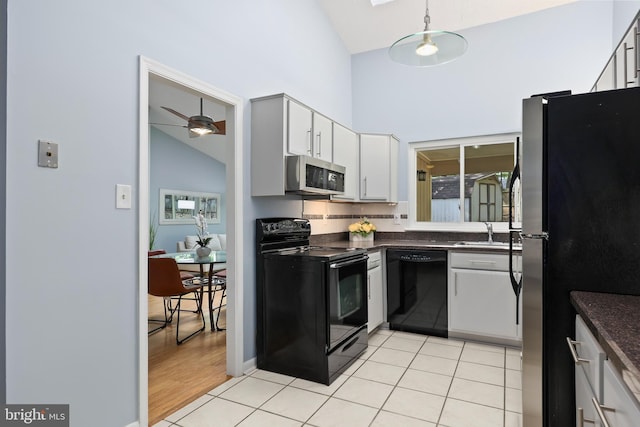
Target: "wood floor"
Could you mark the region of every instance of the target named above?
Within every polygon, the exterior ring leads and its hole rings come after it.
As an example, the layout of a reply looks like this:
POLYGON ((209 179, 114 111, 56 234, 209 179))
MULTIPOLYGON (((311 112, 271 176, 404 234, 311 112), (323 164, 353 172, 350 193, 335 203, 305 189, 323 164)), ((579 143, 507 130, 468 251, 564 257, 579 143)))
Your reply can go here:
MULTIPOLYGON (((226 331, 211 332, 207 311, 205 311, 206 329, 180 345, 176 345, 175 334, 176 318, 165 328, 148 337, 149 356, 148 365, 149 425, 152 426, 174 412, 190 403, 232 377, 226 375, 226 331)), ((180 320, 180 335, 185 336, 200 327, 201 322, 199 314, 183 311, 180 320)), ((162 298, 148 296, 149 318, 162 320, 163 314, 162 298)), ((226 308, 222 308, 219 324, 223 329, 226 325, 226 308)), ((183 301, 183 308, 195 308, 195 303, 191 301, 183 301)), ((158 325, 149 322, 149 330, 158 325)), ((214 304, 218 302, 216 297, 214 304)))

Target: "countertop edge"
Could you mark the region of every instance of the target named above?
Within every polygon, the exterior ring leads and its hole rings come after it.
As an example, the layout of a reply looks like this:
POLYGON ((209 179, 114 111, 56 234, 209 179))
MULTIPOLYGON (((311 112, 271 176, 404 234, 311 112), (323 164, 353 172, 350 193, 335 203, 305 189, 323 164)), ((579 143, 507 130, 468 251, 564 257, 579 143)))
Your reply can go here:
MULTIPOLYGON (((361 248, 370 251, 393 248, 424 249, 435 249, 465 251, 509 253, 509 246, 497 246, 493 247, 489 245, 486 246, 456 245, 456 242, 449 242, 406 240, 391 240, 385 239, 383 240, 375 240, 371 243, 351 242, 347 240, 324 241, 317 246, 340 248, 361 248)), ((521 252, 521 247, 514 247, 514 252, 521 252)))

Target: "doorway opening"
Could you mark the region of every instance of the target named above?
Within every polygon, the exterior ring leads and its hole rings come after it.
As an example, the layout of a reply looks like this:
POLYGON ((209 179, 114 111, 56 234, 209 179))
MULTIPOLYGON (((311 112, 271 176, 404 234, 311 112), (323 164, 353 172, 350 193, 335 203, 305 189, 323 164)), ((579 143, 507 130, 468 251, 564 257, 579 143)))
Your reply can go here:
MULTIPOLYGON (((192 77, 145 57, 140 57, 139 128, 139 187, 138 195, 139 217, 139 296, 139 417, 141 425, 149 425, 149 360, 148 325, 149 310, 147 288, 147 261, 150 238, 149 234, 150 218, 150 133, 149 118, 150 80, 159 79, 193 94, 197 94, 218 104, 224 106, 227 142, 225 157, 226 198, 227 272, 226 345, 226 374, 233 376, 243 375, 242 270, 237 260, 241 259, 241 245, 243 234, 241 226, 242 208, 242 123, 243 114, 241 98, 237 97, 192 77)), ((208 331, 203 333, 215 333, 208 331)))

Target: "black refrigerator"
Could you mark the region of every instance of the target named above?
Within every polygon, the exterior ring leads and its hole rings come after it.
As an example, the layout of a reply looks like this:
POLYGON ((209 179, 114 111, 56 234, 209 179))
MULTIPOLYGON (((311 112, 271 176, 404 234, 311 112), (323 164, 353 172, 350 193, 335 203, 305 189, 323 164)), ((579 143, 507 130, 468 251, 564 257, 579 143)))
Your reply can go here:
POLYGON ((563 427, 575 425, 574 372, 573 363, 566 344, 566 337, 575 337, 575 313, 570 302, 570 292, 574 290, 640 295, 640 88, 618 90, 575 95, 560 93, 536 96, 523 100, 523 122, 520 166, 522 197, 522 215, 523 271, 522 275, 523 325, 523 426, 528 427, 552 426, 563 427))

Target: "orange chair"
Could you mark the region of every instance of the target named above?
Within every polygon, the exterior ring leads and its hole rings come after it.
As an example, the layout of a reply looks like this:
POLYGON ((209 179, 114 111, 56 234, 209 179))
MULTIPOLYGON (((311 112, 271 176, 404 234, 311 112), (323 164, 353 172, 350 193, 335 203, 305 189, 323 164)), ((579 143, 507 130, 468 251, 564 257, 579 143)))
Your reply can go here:
MULTIPOLYGON (((152 256, 166 254, 166 251, 163 249, 158 249, 156 250, 149 250, 148 252, 148 256, 151 257, 152 256)), ((180 271, 180 275, 183 281, 184 280, 189 280, 194 278, 195 276, 192 274, 185 271, 180 271)))
MULTIPOLYGON (((151 333, 164 328, 170 323, 174 313, 177 312, 176 336, 176 341, 178 345, 205 329, 205 322, 204 315, 202 310, 198 310, 202 321, 202 327, 181 339, 179 337, 180 311, 180 306, 183 296, 189 293, 193 292, 198 295, 197 291, 201 291, 202 284, 194 284, 190 281, 182 281, 176 261, 172 258, 148 258, 148 293, 151 295, 166 298, 177 297, 177 303, 173 310, 169 309, 170 316, 167 315, 167 306, 164 304, 165 312, 165 318, 163 325, 149 332, 151 333)), ((201 308, 201 300, 197 303, 201 308)))

